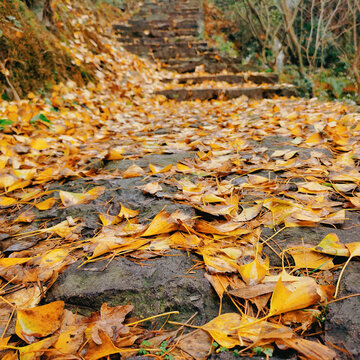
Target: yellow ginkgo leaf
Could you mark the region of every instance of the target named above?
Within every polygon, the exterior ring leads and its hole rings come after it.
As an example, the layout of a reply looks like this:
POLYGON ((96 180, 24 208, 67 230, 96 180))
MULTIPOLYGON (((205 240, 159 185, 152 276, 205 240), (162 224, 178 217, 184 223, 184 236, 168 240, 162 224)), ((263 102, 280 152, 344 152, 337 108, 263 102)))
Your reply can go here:
POLYGON ((100 213, 99 218, 104 226, 107 226, 116 224, 120 222, 122 220, 117 216, 115 216, 107 214, 101 214, 100 213))
POLYGON ((328 270, 333 268, 334 264, 331 257, 319 253, 314 251, 310 248, 301 247, 301 248, 290 249, 287 251, 293 258, 295 262, 295 269, 305 268, 306 269, 313 269, 328 270))
POLYGON ((30 180, 34 177, 36 173, 36 169, 27 169, 25 170, 13 170, 15 176, 20 179, 26 180, 30 180))
POLYGON ((238 270, 243 280, 249 285, 255 285, 261 282, 267 274, 269 268, 266 263, 260 263, 257 257, 253 260, 253 261, 247 264, 241 265, 239 265, 238 270))
POLYGON ((256 185, 263 184, 269 181, 269 179, 263 176, 253 174, 249 174, 248 177, 249 183, 253 185, 256 185))
POLYGON ((310 136, 305 140, 305 144, 310 146, 314 146, 320 144, 322 142, 322 138, 321 134, 317 132, 318 133, 315 133, 310 136))
POLYGON ((55 342, 57 338, 56 336, 53 336, 39 341, 27 346, 21 347, 18 348, 19 354, 19 359, 22 360, 32 360, 39 359, 48 348, 55 342))
POLYGON ((322 239, 322 241, 312 250, 319 252, 330 255, 339 256, 349 256, 350 254, 349 250, 341 243, 340 242, 338 237, 335 233, 331 233, 327 235, 322 239))
POLYGON ((100 187, 96 187, 92 189, 85 193, 74 193, 61 190, 59 192, 60 198, 64 206, 67 207, 81 204, 85 204, 95 199, 104 192, 105 188, 101 186, 100 187))
POLYGON ((123 155, 125 151, 123 147, 118 147, 120 146, 113 148, 109 150, 107 157, 108 160, 118 160, 123 159, 123 155))
POLYGON ((10 175, 4 175, 0 176, 0 188, 7 188, 14 184, 17 180, 14 176, 10 175))
POLYGON ((61 332, 57 340, 54 345, 54 348, 60 352, 60 354, 69 354, 69 355, 77 353, 78 349, 79 349, 83 342, 86 326, 76 325, 71 325, 67 327, 66 326, 66 330, 61 332))
POLYGON ((29 209, 19 215, 14 221, 16 223, 23 222, 27 223, 31 223, 34 219, 35 217, 35 213, 31 210, 29 209))
POLYGON ((157 182, 150 182, 145 185, 137 187, 140 189, 144 192, 147 193, 154 194, 162 190, 162 189, 161 185, 157 182))
POLYGON ((55 249, 42 256, 40 263, 41 264, 50 267, 58 263, 63 261, 67 257, 69 252, 67 250, 59 248, 60 249, 55 249))
POLYGON ((118 215, 119 217, 130 218, 136 217, 139 213, 139 211, 138 210, 134 210, 127 208, 121 204, 121 209, 119 215, 118 215))
POLYGON ((11 192, 18 189, 24 189, 26 187, 31 184, 31 180, 18 180, 7 188, 7 191, 10 192, 11 192))
POLYGON ((7 267, 21 264, 25 263, 33 258, 29 257, 26 257, 28 258, 0 258, 0 268, 4 268, 7 267))
POLYGON ((125 170, 122 176, 124 179, 127 178, 139 177, 145 174, 145 171, 140 167, 134 164, 135 165, 131 165, 127 170, 125 170))
POLYGON ((317 288, 315 280, 311 278, 299 278, 299 281, 293 282, 285 286, 282 280, 282 275, 277 282, 273 293, 271 299, 269 316, 272 316, 287 312, 294 310, 303 309, 319 302, 321 298, 317 291, 317 288))
POLYGON ((237 313, 226 313, 217 317, 201 327, 201 328, 209 333, 218 344, 224 347, 229 349, 241 344, 240 340, 235 329, 241 325, 241 315, 237 313))
POLYGON ((176 168, 178 172, 187 173, 191 172, 194 170, 192 169, 186 165, 179 163, 177 163, 176 168))
POLYGON ((28 343, 32 343, 35 339, 47 336, 53 333, 59 328, 64 308, 64 301, 56 301, 45 305, 26 309, 19 309, 17 312, 17 318, 15 330, 16 334, 22 339, 28 343))
POLYGON ((108 335, 106 334, 101 330, 99 330, 99 336, 101 340, 101 344, 96 344, 94 341, 90 340, 89 343, 86 353, 84 357, 85 360, 96 360, 100 359, 104 357, 108 357, 109 355, 119 353, 120 349, 115 346, 112 342, 108 335))
POLYGON ((149 167, 152 173, 155 174, 163 173, 167 172, 171 170, 173 165, 171 164, 168 165, 162 168, 151 164, 149 164, 149 167))
POLYGON ((18 201, 15 199, 10 197, 2 196, 4 197, 0 197, 0 206, 4 207, 8 207, 15 204, 18 201))
POLYGON ((95 199, 99 196, 103 194, 105 191, 105 187, 103 186, 98 186, 89 190, 86 194, 90 195, 91 196, 91 200, 95 199))
POLYGON ((31 139, 30 144, 31 148, 37 150, 44 150, 48 148, 49 148, 49 146, 46 140, 41 138, 37 138, 32 140, 31 139))
POLYGON ((51 197, 35 205, 37 209, 42 211, 44 210, 48 210, 52 208, 52 207, 56 202, 56 200, 52 197, 51 197))
POLYGON ((46 169, 40 172, 36 177, 37 182, 41 183, 46 182, 52 180, 53 176, 53 169, 49 167, 49 168, 46 169))
POLYGON ((159 213, 158 213, 152 221, 147 229, 141 236, 150 236, 167 233, 177 230, 179 226, 178 224, 173 217, 165 211, 163 210, 159 213))
POLYGON ((254 206, 248 208, 244 208, 242 212, 240 214, 233 218, 233 222, 234 221, 244 222, 249 221, 256 217, 260 212, 262 208, 263 204, 262 202, 254 206))
POLYGON ((1 155, 0 156, 0 169, 6 168, 5 167, 7 163, 10 158, 9 156, 1 155))
POLYGON ((73 233, 78 226, 79 225, 74 225, 69 224, 68 220, 65 220, 49 228, 43 229, 39 231, 49 233, 54 233, 63 238, 67 237, 68 236, 73 233))
POLYGON ((201 196, 201 201, 205 203, 222 203, 226 202, 225 199, 218 196, 214 194, 205 194, 201 196))

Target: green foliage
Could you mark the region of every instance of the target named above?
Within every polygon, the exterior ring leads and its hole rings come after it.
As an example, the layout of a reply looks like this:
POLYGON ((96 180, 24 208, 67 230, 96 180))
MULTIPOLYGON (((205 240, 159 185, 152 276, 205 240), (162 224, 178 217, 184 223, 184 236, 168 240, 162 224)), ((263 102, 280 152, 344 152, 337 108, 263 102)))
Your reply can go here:
POLYGON ((48 127, 50 126, 51 122, 46 116, 42 114, 39 114, 35 116, 30 120, 30 124, 33 125, 39 125, 39 123, 42 123, 48 127))
POLYGON ((151 346, 151 342, 146 340, 145 340, 141 343, 141 347, 138 352, 137 355, 144 355, 149 354, 149 351, 145 348, 151 346))
POLYGON ((224 40, 224 37, 219 35, 218 35, 214 37, 214 39, 221 53, 225 54, 231 57, 236 57, 238 56, 238 52, 235 49, 234 43, 230 41, 224 40))
POLYGON ((267 348, 259 346, 252 348, 254 354, 258 355, 262 355, 262 354, 270 356, 270 357, 273 356, 273 349, 271 348, 267 348))
POLYGON ((11 125, 13 122, 13 121, 6 119, 0 119, 0 130, 2 130, 7 126, 11 125))
POLYGON ((163 341, 160 345, 160 351, 156 352, 156 355, 160 356, 164 356, 164 359, 167 360, 174 360, 174 356, 171 354, 167 354, 165 353, 169 350, 168 347, 168 343, 167 341, 163 341))

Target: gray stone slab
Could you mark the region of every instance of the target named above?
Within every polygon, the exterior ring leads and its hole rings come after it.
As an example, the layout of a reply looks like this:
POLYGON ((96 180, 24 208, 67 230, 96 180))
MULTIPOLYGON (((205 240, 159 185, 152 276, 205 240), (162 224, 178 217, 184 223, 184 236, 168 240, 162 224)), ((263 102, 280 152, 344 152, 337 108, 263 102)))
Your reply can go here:
MULTIPOLYGON (((208 281, 204 277, 204 269, 193 271, 189 274, 188 270, 192 268, 197 258, 193 255, 188 256, 186 252, 175 251, 169 256, 165 256, 152 260, 146 261, 140 265, 125 258, 116 258, 104 269, 108 262, 104 261, 88 264, 78 268, 79 262, 72 265, 61 275, 58 280, 49 291, 46 301, 63 300, 67 305, 78 307, 82 313, 99 309, 102 303, 106 302, 111 306, 130 304, 134 306, 133 316, 148 317, 170 311, 180 311, 179 315, 175 315, 171 318, 178 321, 187 321, 194 313, 199 312, 194 322, 199 325, 211 320, 218 315, 219 300, 208 281)), ((231 310, 227 305, 227 311, 231 310)))

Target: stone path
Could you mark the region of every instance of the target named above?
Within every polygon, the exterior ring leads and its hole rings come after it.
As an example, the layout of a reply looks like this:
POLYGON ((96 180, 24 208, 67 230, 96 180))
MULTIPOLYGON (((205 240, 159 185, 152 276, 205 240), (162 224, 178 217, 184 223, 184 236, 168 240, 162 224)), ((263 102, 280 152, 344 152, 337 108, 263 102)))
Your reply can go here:
POLYGON ((290 84, 279 84, 277 75, 260 73, 254 74, 240 73, 246 70, 240 57, 234 58, 222 55, 218 50, 210 46, 207 41, 202 41, 202 33, 204 17, 200 0, 168 0, 162 1, 146 0, 140 10, 125 24, 114 25, 114 29, 118 35, 118 39, 124 48, 139 55, 159 61, 164 69, 173 71, 179 74, 193 73, 200 70, 207 75, 193 76, 182 75, 163 79, 169 85, 156 93, 178 101, 198 99, 202 100, 217 99, 229 99, 239 97, 244 95, 254 99, 271 98, 275 96, 291 96, 296 95, 296 89, 290 84))

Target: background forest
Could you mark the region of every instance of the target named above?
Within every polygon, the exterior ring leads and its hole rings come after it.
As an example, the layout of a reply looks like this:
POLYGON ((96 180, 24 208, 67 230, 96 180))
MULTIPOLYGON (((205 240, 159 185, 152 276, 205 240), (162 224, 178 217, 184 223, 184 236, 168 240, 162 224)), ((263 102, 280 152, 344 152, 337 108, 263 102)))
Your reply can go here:
POLYGON ((234 52, 243 57, 245 64, 265 66, 268 70, 287 74, 286 80, 294 83, 300 87, 305 95, 312 96, 343 98, 353 98, 360 97, 360 4, 359 0, 214 0, 206 5, 208 20, 207 33, 220 43, 224 50, 234 52))
MULTIPOLYGON (((205 30, 203 37, 213 42, 222 52, 234 57, 240 57, 249 70, 260 70, 279 72, 283 81, 295 84, 303 96, 317 96, 323 99, 334 98, 360 102, 360 0, 204 0, 205 20, 205 30)), ((1 90, 4 98, 19 98, 36 89, 43 91, 70 75, 79 83, 91 80, 93 73, 92 67, 74 63, 60 44, 71 41, 75 30, 72 24, 72 18, 77 15, 67 12, 66 1, 53 2, 49 0, 16 0, 2 2, 0 6, 0 76, 1 90)), ((100 21, 126 17, 126 14, 134 14, 141 6, 141 2, 136 0, 107 0, 101 1, 87 0, 78 5, 90 9, 97 8, 100 21)), ((88 40, 96 42, 93 33, 88 40)))

